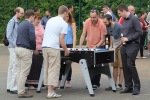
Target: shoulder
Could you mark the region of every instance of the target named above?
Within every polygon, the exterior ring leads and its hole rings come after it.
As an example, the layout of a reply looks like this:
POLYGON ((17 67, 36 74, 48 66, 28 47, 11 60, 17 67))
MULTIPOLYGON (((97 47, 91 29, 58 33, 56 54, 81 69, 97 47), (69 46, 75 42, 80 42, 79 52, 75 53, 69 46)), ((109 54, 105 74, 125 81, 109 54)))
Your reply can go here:
POLYGON ((91 22, 91 18, 87 18, 89 19, 86 19, 85 24, 87 24, 91 22))

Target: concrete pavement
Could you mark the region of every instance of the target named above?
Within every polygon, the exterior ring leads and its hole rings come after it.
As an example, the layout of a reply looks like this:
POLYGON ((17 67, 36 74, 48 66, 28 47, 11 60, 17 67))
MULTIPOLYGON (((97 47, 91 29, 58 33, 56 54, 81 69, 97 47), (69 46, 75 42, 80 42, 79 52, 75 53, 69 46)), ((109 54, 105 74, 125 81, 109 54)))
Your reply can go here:
MULTIPOLYGON (((137 59, 136 62, 137 67, 141 81, 141 94, 136 96, 134 96, 131 94, 130 93, 126 94, 120 94, 119 92, 105 91, 105 88, 109 86, 107 76, 103 75, 102 74, 101 83, 101 87, 97 90, 93 91, 95 92, 95 97, 90 97, 87 89, 85 89, 85 81, 84 81, 82 73, 78 64, 77 63, 73 63, 72 67, 73 69, 72 81, 71 82, 72 88, 68 89, 66 89, 56 90, 56 92, 63 95, 61 98, 56 98, 59 100, 150 100, 150 58, 146 59, 137 59)), ((21 100, 16 96, 18 95, 7 93, 6 90, 6 82, 8 65, 9 59, 9 55, 7 47, 5 47, 2 45, 0 45, 0 100, 21 100)), ((45 88, 43 88, 41 92, 42 93, 36 93, 36 91, 34 90, 27 91, 30 93, 31 93, 35 96, 32 98, 27 99, 30 100, 47 100, 46 95, 47 92, 45 88)), ((145 51, 145 55, 146 53, 148 51, 145 51)), ((24 100, 26 99, 21 99, 24 100)))

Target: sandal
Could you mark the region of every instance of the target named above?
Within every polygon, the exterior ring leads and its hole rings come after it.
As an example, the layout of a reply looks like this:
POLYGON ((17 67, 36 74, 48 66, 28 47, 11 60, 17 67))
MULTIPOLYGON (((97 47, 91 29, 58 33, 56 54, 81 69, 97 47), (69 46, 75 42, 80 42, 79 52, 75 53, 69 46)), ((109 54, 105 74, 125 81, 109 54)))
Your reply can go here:
POLYGON ((52 93, 51 93, 47 95, 47 99, 54 98, 58 98, 62 96, 62 95, 57 94, 54 92, 52 93))

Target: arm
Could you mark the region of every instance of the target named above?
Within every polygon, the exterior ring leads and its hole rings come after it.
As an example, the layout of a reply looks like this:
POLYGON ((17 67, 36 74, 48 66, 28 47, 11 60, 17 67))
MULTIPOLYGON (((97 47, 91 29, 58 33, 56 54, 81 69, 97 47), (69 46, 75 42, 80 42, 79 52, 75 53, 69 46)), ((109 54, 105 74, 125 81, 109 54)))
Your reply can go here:
POLYGON ((143 34, 141 25, 139 20, 137 20, 139 19, 134 17, 132 21, 135 29, 136 31, 132 36, 126 37, 128 38, 124 40, 129 41, 139 38, 142 34, 143 34))
POLYGON ((104 41, 105 43, 105 38, 107 34, 107 30, 105 25, 102 21, 101 25, 102 24, 100 27, 101 34, 100 32, 101 37, 100 42, 96 45, 97 47, 102 46, 103 46, 104 41))
POLYGON ((61 34, 59 38, 60 44, 63 49, 64 49, 65 53, 64 55, 67 56, 69 55, 69 52, 66 46, 65 39, 64 41, 65 35, 66 34, 61 34))
POLYGON ((77 47, 76 46, 76 26, 74 22, 71 26, 72 27, 73 39, 73 48, 77 47))
POLYGON ((112 49, 113 47, 112 35, 111 37, 110 35, 110 45, 109 49, 112 49))
POLYGON ((83 31, 81 36, 80 39, 79 48, 82 48, 82 45, 86 36, 86 33, 87 32, 83 31))
POLYGON ((103 35, 102 34, 100 42, 95 46, 99 47, 102 46, 105 41, 105 37, 107 36, 103 35))
POLYGON ((29 27, 29 42, 31 46, 32 49, 35 50, 36 50, 36 44, 35 31, 34 27, 31 23, 28 27, 29 27))
POLYGON ((13 43, 14 46, 16 46, 16 44, 14 40, 11 35, 13 34, 13 31, 15 27, 15 22, 12 18, 7 25, 6 32, 6 36, 9 42, 12 43, 13 43))

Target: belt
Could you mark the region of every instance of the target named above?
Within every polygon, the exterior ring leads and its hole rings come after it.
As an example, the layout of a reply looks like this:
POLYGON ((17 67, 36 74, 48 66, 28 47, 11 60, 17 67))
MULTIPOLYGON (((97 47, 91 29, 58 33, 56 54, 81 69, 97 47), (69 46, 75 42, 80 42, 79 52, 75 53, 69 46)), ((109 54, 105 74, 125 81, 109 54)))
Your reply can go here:
POLYGON ((126 43, 122 45, 134 44, 140 44, 137 42, 134 41, 130 42, 124 42, 126 43))
POLYGON ((31 50, 31 48, 22 46, 18 46, 16 47, 20 47, 31 50))

